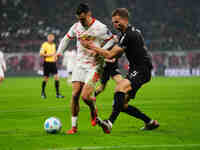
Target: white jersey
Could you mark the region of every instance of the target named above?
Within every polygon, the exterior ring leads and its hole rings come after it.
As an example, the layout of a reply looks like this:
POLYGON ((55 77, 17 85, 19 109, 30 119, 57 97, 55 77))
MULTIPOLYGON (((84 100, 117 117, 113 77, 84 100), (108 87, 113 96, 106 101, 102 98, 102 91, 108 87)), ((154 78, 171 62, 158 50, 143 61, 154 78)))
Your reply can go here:
POLYGON ((0 68, 4 70, 6 70, 6 64, 4 58, 3 52, 0 51, 0 68))
MULTIPOLYGON (((102 23, 99 21, 93 18, 91 25, 87 28, 83 27, 81 23, 79 22, 78 22, 73 25, 65 36, 64 38, 69 39, 77 38, 77 51, 76 64, 86 68, 96 67, 98 64, 98 62, 96 58, 86 51, 86 50, 80 43, 80 39, 88 39, 93 40, 95 45, 99 47, 100 47, 108 41, 113 41, 112 44, 114 44, 113 36, 111 32, 108 30, 107 26, 102 23)), ((63 50, 65 46, 59 46, 58 51, 58 52, 63 51, 63 50)))

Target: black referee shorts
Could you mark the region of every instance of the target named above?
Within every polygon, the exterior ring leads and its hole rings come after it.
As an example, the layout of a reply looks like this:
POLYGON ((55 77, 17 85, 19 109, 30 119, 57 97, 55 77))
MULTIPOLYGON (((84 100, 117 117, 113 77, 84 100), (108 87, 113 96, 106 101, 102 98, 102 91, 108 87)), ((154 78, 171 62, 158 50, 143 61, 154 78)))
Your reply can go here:
POLYGON ((129 70, 129 72, 127 74, 126 79, 128 79, 131 83, 132 90, 128 93, 130 98, 132 99, 136 97, 135 96, 137 92, 143 84, 144 84, 150 81, 151 79, 151 71, 152 69, 148 67, 141 67, 141 68, 133 70, 129 70))
POLYGON ((100 78, 101 84, 104 84, 105 85, 110 78, 110 77, 114 77, 116 75, 120 74, 118 66, 118 63, 106 63, 106 67, 105 65, 104 70, 101 76, 101 80, 100 78))
POLYGON ((49 77, 50 74, 54 75, 57 74, 57 69, 56 62, 44 62, 43 67, 43 72, 44 74, 42 75, 49 77))

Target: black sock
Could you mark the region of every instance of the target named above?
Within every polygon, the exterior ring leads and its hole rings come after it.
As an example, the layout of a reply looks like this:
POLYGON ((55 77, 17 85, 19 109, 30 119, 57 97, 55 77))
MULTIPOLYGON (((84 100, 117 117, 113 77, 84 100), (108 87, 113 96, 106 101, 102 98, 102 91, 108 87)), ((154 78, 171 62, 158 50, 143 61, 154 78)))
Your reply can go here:
POLYGON ((46 82, 44 80, 42 83, 42 93, 46 94, 45 93, 46 82))
POLYGON ((55 85, 56 91, 56 95, 57 95, 61 94, 59 92, 59 81, 57 80, 55 80, 55 85))
POLYGON ((126 113, 127 113, 127 114, 135 117, 142 120, 146 123, 149 123, 151 120, 148 116, 141 112, 140 110, 133 106, 129 105, 128 104, 128 108, 122 111, 126 113))
POLYGON ((125 98, 125 93, 121 92, 116 92, 114 96, 114 103, 112 112, 109 118, 109 119, 112 123, 113 124, 117 118, 120 113, 121 109, 122 110, 125 98))

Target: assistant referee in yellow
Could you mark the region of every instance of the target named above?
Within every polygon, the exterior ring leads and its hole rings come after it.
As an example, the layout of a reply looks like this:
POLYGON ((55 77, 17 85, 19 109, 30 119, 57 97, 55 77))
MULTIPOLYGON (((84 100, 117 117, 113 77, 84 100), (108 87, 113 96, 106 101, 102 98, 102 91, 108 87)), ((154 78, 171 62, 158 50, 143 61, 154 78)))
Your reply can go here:
POLYGON ((59 80, 57 68, 56 63, 57 58, 56 57, 56 44, 54 42, 55 37, 54 34, 49 34, 47 37, 47 41, 42 44, 40 51, 40 56, 43 57, 44 62, 43 63, 43 74, 44 76, 42 84, 42 88, 41 97, 44 99, 46 99, 47 95, 46 97, 45 88, 47 83, 50 75, 51 73, 54 76, 56 92, 56 97, 59 98, 65 98, 59 92, 59 80))

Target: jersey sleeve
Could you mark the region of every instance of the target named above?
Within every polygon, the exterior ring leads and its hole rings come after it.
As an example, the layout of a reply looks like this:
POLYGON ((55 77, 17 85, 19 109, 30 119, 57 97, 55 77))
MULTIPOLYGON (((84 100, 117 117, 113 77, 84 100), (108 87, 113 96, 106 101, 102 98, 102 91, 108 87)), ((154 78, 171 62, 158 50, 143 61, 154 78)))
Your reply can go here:
POLYGON ((66 35, 69 39, 71 39, 75 38, 76 35, 75 30, 78 24, 79 23, 75 23, 69 30, 66 35))
POLYGON ((100 39, 104 40, 106 42, 113 38, 113 35, 111 31, 105 26, 103 27, 102 28, 102 29, 98 31, 98 35, 100 39))
POLYGON ((115 42, 114 37, 111 31, 105 26, 99 31, 99 33, 98 34, 100 39, 103 40, 103 49, 108 49, 113 46, 115 42))

